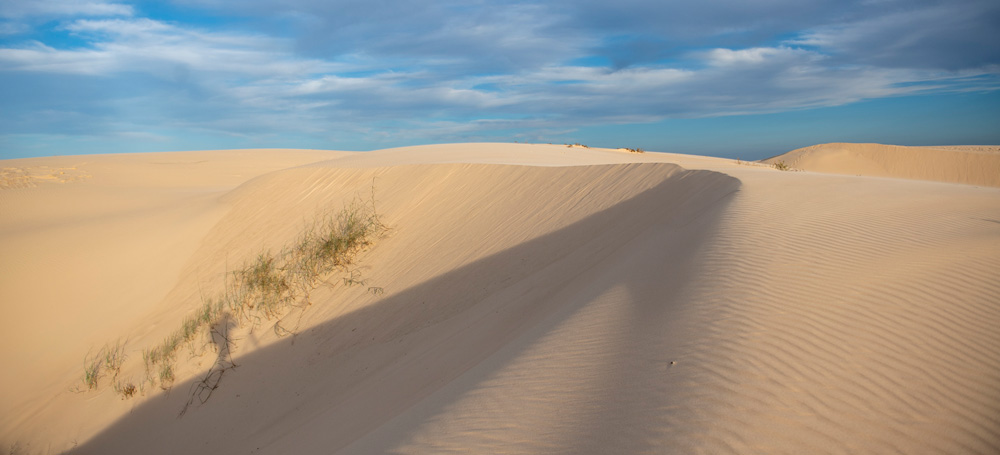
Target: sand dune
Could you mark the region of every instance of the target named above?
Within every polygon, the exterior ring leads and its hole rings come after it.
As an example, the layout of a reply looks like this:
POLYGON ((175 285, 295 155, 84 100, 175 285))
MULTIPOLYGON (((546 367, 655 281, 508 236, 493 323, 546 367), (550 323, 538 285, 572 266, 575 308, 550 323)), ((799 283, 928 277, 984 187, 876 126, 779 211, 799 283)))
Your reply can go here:
POLYGON ((768 164, 781 161, 796 169, 830 173, 926 180, 996 187, 1000 187, 1000 146, 951 146, 913 147, 877 144, 831 143, 802 148, 765 160, 768 164))
POLYGON ((0 442, 24 453, 840 453, 996 453, 1000 448, 1000 241, 1000 189, 933 182, 780 171, 712 158, 527 144, 456 144, 368 152, 262 151, 44 158, 4 162, 19 183, 0 190, 0 302, 6 311, 0 349, 5 369, 0 406, 0 442), (128 340, 130 358, 120 376, 142 378, 141 350, 160 342, 205 296, 221 289, 226 271, 260 251, 279 248, 294 239, 313 214, 372 193, 390 232, 349 271, 338 272, 310 295, 311 305, 291 310, 277 322, 295 334, 272 330, 275 319, 236 333, 232 355, 236 364, 204 403, 192 399, 192 388, 216 360, 214 351, 189 348, 170 392, 152 388, 124 401, 105 383, 96 391, 74 392, 87 351, 119 338, 128 340), (63 182, 22 178, 45 169, 68 168, 88 177, 63 182), (343 277, 350 274, 365 285, 345 286, 343 277))

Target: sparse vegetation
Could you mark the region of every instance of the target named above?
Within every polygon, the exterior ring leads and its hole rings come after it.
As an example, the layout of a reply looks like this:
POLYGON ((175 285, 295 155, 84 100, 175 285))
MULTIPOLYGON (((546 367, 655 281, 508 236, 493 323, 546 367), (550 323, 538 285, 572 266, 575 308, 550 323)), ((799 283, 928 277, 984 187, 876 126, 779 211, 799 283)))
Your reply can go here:
POLYGON ((92 359, 88 355, 84 360, 84 383, 87 387, 88 390, 97 388, 101 370, 100 353, 92 359))
POLYGON ((567 144, 566 146, 569 148, 576 147, 589 148, 589 146, 579 143, 575 143, 571 144, 567 144))
POLYGON ((778 170, 783 171, 787 171, 791 170, 791 167, 783 161, 781 160, 780 160, 773 163, 773 167, 778 170))
POLYGON ((632 153, 637 153, 641 154, 646 152, 643 149, 639 148, 624 148, 628 151, 632 153))
POLYGON ((116 381, 113 386, 114 391, 118 394, 122 396, 123 399, 127 399, 132 397, 137 393, 137 387, 130 381, 123 382, 121 381, 116 381))
POLYGON ((173 364, 171 360, 165 360, 161 363, 158 375, 159 382, 161 387, 165 389, 170 387, 174 380, 173 364))
MULTIPOLYGON (((323 277, 338 269, 347 271, 347 266, 353 263, 357 253, 370 246, 378 235, 386 230, 375 209, 374 196, 368 203, 356 199, 336 214, 326 214, 316 219, 292 245, 273 255, 270 251, 262 252, 237 270, 227 274, 227 283, 222 295, 215 298, 207 298, 195 313, 185 318, 179 329, 169 335, 157 346, 141 351, 147 382, 165 389, 170 387, 175 379, 174 363, 177 350, 185 344, 191 345, 202 333, 211 342, 212 332, 229 315, 237 324, 252 323, 254 328, 261 320, 270 320, 281 315, 287 306, 298 301, 308 302, 308 295, 320 282, 323 277)), ((107 346, 94 358, 86 357, 84 381, 88 389, 97 389, 102 366, 117 375, 125 359, 125 343, 117 342, 112 346, 107 346)), ((136 386, 130 382, 113 382, 114 390, 124 398, 135 396, 136 386)), ((345 286, 366 284, 357 270, 352 270, 344 280, 345 286)), ((380 288, 370 288, 369 292, 377 296, 384 291, 380 288)))
POLYGON ((126 341, 117 340, 114 345, 106 345, 93 356, 88 353, 84 360, 84 368, 83 383, 87 391, 98 388, 101 376, 108 372, 113 372, 113 379, 116 379, 126 358, 125 349, 126 341))
POLYGON ((120 372, 122 365, 126 359, 125 348, 126 343, 119 340, 113 345, 106 345, 103 350, 104 367, 108 371, 114 372, 115 378, 120 372))

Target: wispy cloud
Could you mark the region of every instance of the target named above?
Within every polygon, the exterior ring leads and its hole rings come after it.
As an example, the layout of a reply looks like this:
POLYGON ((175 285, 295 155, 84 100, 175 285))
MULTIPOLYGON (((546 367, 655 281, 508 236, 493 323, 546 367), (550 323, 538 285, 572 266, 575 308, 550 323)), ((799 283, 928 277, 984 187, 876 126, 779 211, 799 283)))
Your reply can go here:
POLYGON ((884 13, 820 26, 801 32, 799 39, 789 40, 790 44, 815 47, 835 55, 842 61, 883 67, 928 68, 956 70, 994 65, 1000 62, 1000 2, 972 0, 942 3, 928 2, 917 7, 891 10, 884 13))
POLYGON ((129 5, 116 2, 73 0, 33 0, 29 1, 8 1, 0 3, 0 17, 18 19, 36 16, 55 17, 90 16, 130 16, 134 14, 134 9, 129 5))

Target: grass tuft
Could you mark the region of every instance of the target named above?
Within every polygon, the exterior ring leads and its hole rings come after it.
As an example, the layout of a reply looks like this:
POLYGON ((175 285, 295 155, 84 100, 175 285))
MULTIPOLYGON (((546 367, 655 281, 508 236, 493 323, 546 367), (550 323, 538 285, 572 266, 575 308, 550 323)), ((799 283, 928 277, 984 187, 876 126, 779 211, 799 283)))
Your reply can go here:
POLYGON ((119 340, 113 345, 106 345, 103 350, 103 358, 104 368, 108 371, 113 372, 115 378, 119 374, 122 366, 126 360, 125 347, 127 341, 123 342, 119 340))
POLYGON ((114 391, 118 394, 122 396, 122 399, 127 399, 133 397, 136 393, 138 389, 131 381, 124 382, 120 381, 116 381, 113 386, 114 391))
POLYGON ((172 384, 175 378, 173 368, 173 363, 170 361, 165 361, 161 363, 160 368, 158 375, 159 382, 162 388, 166 389, 172 384))
POLYGON ((101 355, 99 354, 93 358, 85 357, 84 364, 84 383, 87 387, 88 390, 95 389, 98 387, 98 383, 101 373, 102 364, 100 360, 101 355))
POLYGON ((788 164, 783 161, 780 160, 773 163, 773 167, 778 170, 783 171, 787 171, 791 170, 791 168, 788 164))

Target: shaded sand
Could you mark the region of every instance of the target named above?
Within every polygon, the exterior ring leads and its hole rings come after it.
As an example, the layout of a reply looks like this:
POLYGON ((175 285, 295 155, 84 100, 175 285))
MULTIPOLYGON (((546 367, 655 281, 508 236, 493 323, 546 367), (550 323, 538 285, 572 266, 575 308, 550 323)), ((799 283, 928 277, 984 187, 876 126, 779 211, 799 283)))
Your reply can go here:
POLYGON ((802 148, 765 160, 766 163, 784 162, 794 169, 830 173, 938 181, 996 187, 1000 187, 1000 146, 949 146, 915 147, 877 144, 842 143, 829 143, 802 148))
POLYGON ((217 152, 12 160, 3 167, 76 167, 87 179, 0 190, 0 292, 6 315, 0 354, 6 366, 0 411, 0 447, 34 453, 360 453, 997 453, 1000 441, 1000 189, 933 182, 789 172, 706 157, 524 144, 458 144, 366 152, 217 152), (120 375, 142 379, 140 350, 156 344, 200 304, 200 297, 218 291, 224 272, 262 249, 275 249, 293 240, 311 214, 370 194, 373 184, 378 209, 392 229, 352 270, 366 285, 346 287, 337 273, 311 295, 312 305, 289 312, 278 322, 296 334, 278 337, 272 320, 234 335, 233 358, 237 365, 204 403, 192 401, 192 388, 216 359, 212 350, 182 354, 177 379, 169 393, 150 387, 139 397, 123 401, 104 383, 98 391, 76 393, 84 355, 119 337, 128 339, 130 359, 120 375), (172 155, 189 161, 172 174, 154 164, 172 155))

